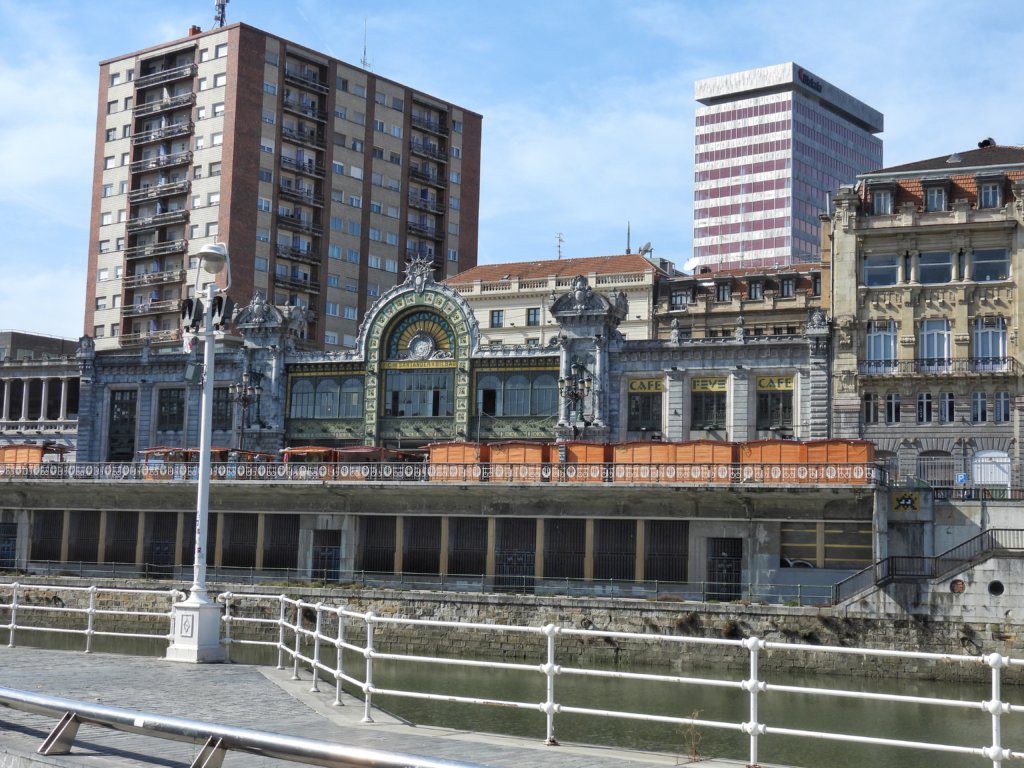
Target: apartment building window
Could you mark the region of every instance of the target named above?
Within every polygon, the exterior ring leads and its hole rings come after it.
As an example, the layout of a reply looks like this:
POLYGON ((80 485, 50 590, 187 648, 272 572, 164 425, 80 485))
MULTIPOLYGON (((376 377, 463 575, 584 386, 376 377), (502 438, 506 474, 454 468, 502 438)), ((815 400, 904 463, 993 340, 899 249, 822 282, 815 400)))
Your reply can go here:
POLYGON ((393 164, 400 165, 401 163, 401 154, 396 152, 390 151, 388 158, 389 162, 393 164))
POLYGON ((399 209, 395 206, 388 205, 385 209, 385 215, 391 218, 398 218, 399 214, 399 209))
POLYGON ((225 111, 225 105, 223 102, 212 104, 212 115, 215 117, 223 116, 225 111))
POLYGON ((979 203, 979 208, 998 208, 1001 203, 1001 192, 999 183, 983 183, 980 190, 979 203))
POLYGON ((98 296, 100 297, 96 297, 94 306, 95 310, 103 310, 107 308, 107 297, 103 296, 98 296))
POLYGON ((327 286, 333 288, 341 288, 340 275, 334 274, 328 274, 327 279, 327 286))
POLYGON ((202 136, 195 136, 195 149, 200 150, 205 148, 205 138, 202 136))
POLYGON ((338 337, 337 333, 328 331, 325 334, 325 344, 338 345, 338 337))
POLYGON ((214 75, 213 83, 213 87, 222 87, 226 85, 227 77, 227 73, 219 73, 214 75))
POLYGON ((214 389, 214 394, 212 406, 212 429, 216 431, 230 431, 232 428, 232 417, 234 405, 227 387, 218 387, 214 389))
POLYGON ((897 393, 890 393, 886 395, 886 424, 898 424, 901 420, 901 396, 897 393))
POLYGON ((716 302, 727 302, 731 301, 731 284, 722 282, 723 283, 716 283, 715 288, 716 302))
POLYGON ((110 240, 100 240, 98 243, 98 253, 106 253, 110 251, 110 240))
POLYGON ((795 278, 785 278, 780 281, 779 288, 779 298, 789 298, 794 296, 795 290, 795 278))
MULTIPOLYGON (((384 122, 379 120, 373 119, 373 127, 375 131, 382 132, 386 132, 386 127, 384 122)), ((383 158, 383 150, 379 150, 381 151, 380 157, 383 158)))
POLYGON ((354 151, 361 153, 364 151, 364 143, 361 139, 352 138, 350 148, 354 151))
POLYGON ((461 148, 457 146, 451 146, 451 156, 454 158, 461 158, 461 148))
POLYGON ((453 120, 451 124, 452 131, 456 133, 462 133, 463 125, 462 121, 457 120, 453 120))
POLYGON ((119 85, 121 80, 121 76, 120 73, 113 73, 109 75, 109 86, 112 87, 119 85))
POLYGON ((340 315, 340 307, 339 303, 335 302, 329 302, 329 301, 325 303, 325 314, 329 316, 336 317, 340 315))
POLYGON ((461 184, 461 173, 458 171, 451 171, 450 175, 450 179, 451 183, 457 184, 461 184))
POLYGON ((215 50, 215 58, 221 58, 227 55, 228 43, 223 43, 217 45, 214 50, 215 50))
POLYGON ((933 418, 933 405, 931 393, 920 393, 917 398, 917 423, 922 424, 931 423, 933 418))
POLYGON ((120 327, 120 323, 113 323, 110 327, 110 337, 115 338, 119 336, 120 327))
POLYGON ((264 82, 263 87, 264 92, 272 95, 276 95, 277 91, 277 87, 274 83, 264 82))
POLYGON ((923 284, 938 284, 951 282, 952 276, 952 254, 947 251, 944 252, 935 252, 921 253, 919 257, 919 282, 923 284))
POLYGON ((1010 421, 1010 393, 1006 391, 1000 391, 995 393, 993 419, 996 423, 1005 423, 1010 421))
MULTIPOLYGON (((115 251, 122 251, 124 248, 124 237, 117 237, 115 240, 115 251)), ((120 277, 120 273, 121 267, 116 267, 116 277, 120 277)))
POLYGON ((380 147, 374 146, 372 149, 372 156, 377 159, 384 159, 384 149, 380 147))
POLYGON ((353 321, 357 319, 357 311, 355 307, 350 306, 346 306, 343 311, 343 315, 345 319, 353 321))
POLYGON ((359 180, 363 180, 363 168, 356 166, 350 166, 349 173, 350 177, 359 180))
POLYGON ((222 165, 220 161, 218 161, 209 163, 209 177, 216 177, 221 175, 221 167, 222 165))
POLYGON ((987 394, 984 392, 973 392, 971 403, 971 419, 972 423, 977 424, 985 423, 987 420, 987 394))
POLYGON ((942 423, 953 423, 955 420, 955 394, 950 392, 940 394, 939 418, 942 423))
POLYGON ((108 156, 104 158, 104 169, 111 169, 116 167, 115 163, 116 157, 114 156, 108 156))
POLYGON ((107 280, 109 276, 107 268, 97 268, 97 276, 96 278, 97 282, 103 281, 107 280))
POLYGON ((198 61, 201 63, 208 61, 210 57, 209 54, 209 49, 204 48, 199 51, 198 61))
POLYGON ((94 330, 93 337, 98 339, 99 338, 105 338, 105 328, 102 324, 97 326, 94 326, 94 330))
POLYGON ((873 255, 865 255, 864 262, 864 272, 863 279, 866 287, 895 285, 898 279, 899 263, 899 257, 895 254, 873 255))
POLYGON ((946 191, 944 187, 932 186, 925 189, 925 208, 927 212, 934 212, 946 210, 946 191))
POLYGON ((117 139, 117 128, 110 128, 105 131, 105 141, 108 142, 113 141, 117 139))
POLYGON ((345 171, 344 163, 336 161, 332 161, 332 173, 340 175, 344 175, 345 171))
POLYGON ((389 245, 398 245, 398 238, 397 233, 391 232, 385 232, 385 242, 389 245))
POLYGON ((535 307, 533 308, 528 308, 526 312, 526 322, 527 326, 540 326, 540 307, 535 307))
POLYGON ((380 291, 379 284, 373 283, 367 283, 367 295, 371 297, 376 297, 380 295, 380 291))
POLYGON ((975 281, 988 281, 1009 279, 1009 261, 1008 250, 1004 248, 996 249, 982 249, 974 251, 971 261, 971 279, 975 281))
POLYGON ((334 244, 330 244, 328 248, 328 255, 330 259, 334 259, 341 260, 341 246, 334 244))
POLYGON ((113 195, 113 184, 103 184, 101 192, 101 197, 109 197, 113 195))
POLYGON ((113 223, 113 212, 102 212, 101 215, 101 226, 109 225, 113 223))
POLYGON ((347 222, 347 232, 352 235, 358 236, 361 235, 361 223, 353 220, 347 222))
POLYGON ((449 261, 456 262, 458 261, 459 257, 457 249, 448 249, 447 254, 447 258, 449 261))
POLYGON ((197 84, 197 91, 203 91, 209 89, 209 82, 207 78, 203 77, 198 79, 197 84))
POLYGON ((372 241, 376 241, 378 242, 382 240, 382 234, 380 229, 371 227, 369 229, 369 239, 372 241))
POLYGON ((877 424, 879 420, 879 408, 878 395, 874 393, 866 393, 863 397, 862 402, 863 408, 862 408, 864 424, 877 424))
MULTIPOLYGON (((269 154, 274 154, 275 150, 274 141, 266 138, 261 138, 260 145, 260 151, 269 154)), ((222 136, 222 134, 214 134, 213 144, 218 144, 217 137, 222 136)))
POLYGON ((219 205, 220 199, 220 192, 212 192, 208 194, 207 203, 209 206, 219 205))
POLYGON ((368 267, 376 269, 380 269, 381 265, 381 261, 380 257, 376 255, 370 254, 368 257, 368 267))
POLYGON ((263 182, 272 183, 273 179, 273 171, 266 169, 260 169, 258 172, 259 181, 263 182))
POLYGON ((821 295, 821 274, 814 274, 812 277, 812 295, 816 297, 821 295))
POLYGON ((892 321, 871 321, 867 324, 866 345, 866 364, 868 372, 877 373, 889 372, 895 369, 897 356, 896 349, 897 340, 896 323, 892 321))
POLYGON ((345 92, 349 91, 349 82, 346 78, 338 77, 336 79, 336 89, 345 92))
POLYGON ((107 101, 107 109, 106 111, 108 115, 118 112, 118 100, 107 101))
POLYGON ((258 211, 267 212, 272 212, 272 202, 269 198, 258 197, 258 211))
POLYGON ((196 109, 196 120, 199 121, 206 119, 206 106, 198 106, 196 109))
POLYGON ((925 371, 945 370, 949 365, 951 357, 951 341, 950 324, 948 320, 944 318, 923 320, 920 326, 919 348, 922 366, 925 371))
POLYGON ((490 328, 502 328, 504 319, 504 310, 490 310, 490 328))
POLYGON ((216 237, 219 233, 219 226, 218 222, 210 222, 206 224, 205 231, 205 237, 216 237))
POLYGON ((131 109, 133 104, 133 97, 130 96, 123 99, 123 108, 126 112, 131 109))
POLYGON ((258 227, 256 230, 256 237, 257 241, 264 242, 270 242, 270 231, 268 228, 258 227))
POLYGON ((273 126, 276 122, 276 116, 274 110, 262 109, 262 122, 273 126))
POLYGON ((876 190, 872 192, 872 211, 874 215, 890 215, 892 212, 892 193, 888 190, 876 190))
POLYGON ((354 279, 348 278, 350 279, 346 279, 345 290, 352 293, 358 293, 358 282, 354 279))
POLYGON ((257 256, 254 260, 254 267, 256 271, 267 272, 269 268, 269 262, 268 258, 264 257, 257 256))
POLYGON ((360 253, 357 249, 349 248, 346 254, 346 260, 351 263, 356 263, 357 265, 360 261, 360 253))
POLYGON ((347 198, 347 204, 352 207, 357 208, 362 208, 362 200, 361 196, 349 194, 347 198))
POLYGON ((398 269, 398 264, 397 260, 393 259, 385 259, 384 265, 385 271, 393 273, 397 273, 398 269))
POLYGON ((383 186, 383 175, 378 172, 373 172, 371 176, 371 183, 375 186, 383 186))
POLYGON ((975 317, 972 338, 975 371, 999 371, 1004 370, 1007 362, 1007 330, 1005 318, 1000 316, 994 317, 975 317))
POLYGON ((365 125, 365 114, 361 112, 354 111, 352 116, 351 121, 358 125, 365 125))
POLYGON ((359 97, 365 98, 366 93, 366 89, 364 85, 358 84, 354 84, 352 87, 352 93, 359 97))

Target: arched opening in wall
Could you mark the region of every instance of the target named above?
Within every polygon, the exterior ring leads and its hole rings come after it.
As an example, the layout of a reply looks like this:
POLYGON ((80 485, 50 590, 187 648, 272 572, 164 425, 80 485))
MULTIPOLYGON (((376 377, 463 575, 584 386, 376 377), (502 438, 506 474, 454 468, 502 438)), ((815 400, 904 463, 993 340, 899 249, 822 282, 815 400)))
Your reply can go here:
POLYGON ((947 451, 932 450, 921 452, 918 456, 916 462, 916 478, 934 488, 949 488, 955 486, 956 474, 960 469, 959 460, 955 458, 947 451))
POLYGON ((975 488, 979 488, 985 493, 1004 498, 1011 484, 1011 461, 1007 452, 996 450, 981 450, 974 453, 970 466, 970 482, 975 488))

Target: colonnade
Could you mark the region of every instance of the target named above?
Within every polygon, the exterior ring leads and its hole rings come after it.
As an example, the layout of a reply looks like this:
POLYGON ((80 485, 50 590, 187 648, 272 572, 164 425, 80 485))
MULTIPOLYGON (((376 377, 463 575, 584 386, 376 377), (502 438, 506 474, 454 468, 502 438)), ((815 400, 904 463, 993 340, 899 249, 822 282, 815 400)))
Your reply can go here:
POLYGON ((77 390, 78 377, 62 376, 58 377, 26 376, 27 377, 10 378, 0 381, 0 422, 31 422, 66 421, 69 417, 69 405, 73 400, 77 411, 77 391, 72 399, 72 389, 77 390), (60 394, 58 411, 54 414, 49 406, 51 387, 59 387, 60 394), (33 398, 33 394, 38 394, 38 399, 33 398), (15 407, 19 395, 20 400, 15 407))

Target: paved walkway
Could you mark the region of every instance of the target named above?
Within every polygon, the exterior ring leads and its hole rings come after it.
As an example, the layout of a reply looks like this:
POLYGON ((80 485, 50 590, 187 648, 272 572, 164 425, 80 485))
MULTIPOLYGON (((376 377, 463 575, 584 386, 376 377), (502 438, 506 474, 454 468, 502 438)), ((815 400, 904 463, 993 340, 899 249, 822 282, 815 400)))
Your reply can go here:
MULTIPOLYGON (((192 666, 153 658, 20 648, 0 647, 0 686, 148 712, 329 741, 346 745, 472 762, 493 768, 640 768, 644 766, 673 766, 687 763, 679 756, 570 745, 546 747, 538 741, 411 725, 382 713, 375 713, 375 724, 360 724, 363 703, 345 695, 343 707, 333 707, 333 689, 323 684, 319 694, 309 693, 310 677, 307 670, 302 681, 291 681, 289 671, 235 664, 192 666)), ((124 768, 128 766, 189 766, 202 745, 166 741, 83 724, 71 756, 42 758, 33 754, 56 720, 0 707, 0 766, 25 766, 32 755, 32 764, 92 768, 124 768)), ((228 752, 224 768, 275 768, 297 764, 258 756, 228 752)), ((737 768, 739 762, 704 760, 700 768, 737 768)))

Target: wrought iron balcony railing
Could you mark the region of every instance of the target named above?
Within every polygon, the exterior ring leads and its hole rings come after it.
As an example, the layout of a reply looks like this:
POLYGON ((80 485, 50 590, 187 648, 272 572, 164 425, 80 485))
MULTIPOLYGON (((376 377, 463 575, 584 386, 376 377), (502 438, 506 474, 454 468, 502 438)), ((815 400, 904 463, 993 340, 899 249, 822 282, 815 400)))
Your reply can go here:
POLYGON ((126 249, 124 253, 127 259, 159 257, 160 256, 186 252, 188 245, 188 241, 184 239, 171 241, 134 246, 126 249))
POLYGON ((143 287, 147 286, 178 282, 184 279, 186 274, 184 270, 165 270, 165 271, 137 274, 128 276, 123 279, 123 288, 128 289, 143 287))
POLYGON ((278 257, 295 260, 314 265, 319 265, 321 262, 321 257, 319 252, 313 248, 305 249, 297 248, 281 244, 275 245, 275 252, 278 257))
POLYGON ((169 299, 171 300, 147 301, 124 305, 122 313, 124 317, 134 317, 155 314, 162 314, 179 311, 181 303, 180 299, 169 299))
POLYGON ((447 136, 449 132, 447 124, 442 121, 415 115, 411 115, 411 123, 413 127, 433 133, 437 135, 447 136))
POLYGON ((447 187, 447 178, 440 174, 412 166, 410 169, 410 176, 415 180, 435 186, 443 188, 447 187))
POLYGON ((318 108, 315 103, 285 97, 282 101, 283 107, 288 110, 314 119, 321 122, 326 122, 326 112, 318 108))
POLYGON ((189 217, 188 210, 183 209, 181 210, 171 211, 160 213, 150 216, 131 219, 127 222, 127 232, 132 233, 187 222, 189 217))
POLYGON ((325 82, 321 81, 316 73, 286 66, 285 69, 285 80, 304 88, 323 94, 329 93, 329 87, 325 82))
POLYGON ((176 123, 140 133, 132 136, 132 145, 134 146, 157 141, 162 141, 168 139, 191 134, 195 125, 190 121, 186 122, 176 123))
POLYGON ((435 226, 411 221, 407 223, 407 231, 412 234, 419 236, 437 240, 443 239, 443 236, 435 226))
POLYGON ((186 180, 154 185, 130 191, 128 195, 129 202, 134 203, 155 199, 162 197, 181 194, 187 194, 190 190, 190 181, 186 180))
POLYGON ((281 168, 290 170, 317 178, 323 178, 325 174, 325 168, 312 159, 300 160, 285 156, 280 157, 281 168))
POLYGON ((322 149, 325 145, 323 136, 314 131, 305 130, 300 128, 292 128, 284 125, 281 130, 282 136, 288 140, 305 144, 322 149))
POLYGON ((141 345, 148 340, 152 343, 172 343, 180 340, 180 329, 171 329, 155 331, 127 334, 123 334, 118 337, 120 345, 124 347, 141 345))
POLYGON ((920 358, 908 360, 863 361, 858 364, 858 372, 863 376, 888 376, 1004 373, 1015 375, 1019 366, 1014 357, 1000 357, 938 358, 920 358))
POLYGON ((324 230, 310 218, 304 218, 295 216, 279 215, 277 219, 278 226, 294 231, 315 236, 321 236, 324 230))
POLYGON ((151 170, 190 163, 192 159, 192 151, 185 151, 166 155, 162 155, 133 162, 129 167, 131 173, 139 173, 151 170))
POLYGON ((143 117, 152 115, 171 110, 193 106, 195 102, 195 94, 191 92, 180 94, 167 98, 136 104, 133 109, 133 113, 135 117, 143 117))
POLYGON ((194 62, 189 64, 162 70, 139 77, 135 82, 136 89, 138 90, 169 82, 194 76, 197 70, 197 66, 194 62))
POLYGON ((275 283, 282 286, 309 293, 318 294, 320 290, 319 284, 311 280, 295 277, 288 275, 275 275, 275 283))
POLYGON ((434 213, 444 214, 444 205, 439 201, 435 199, 426 199, 417 195, 409 194, 408 201, 410 207, 434 213))
POLYGON ((315 188, 311 186, 308 187, 289 185, 282 182, 279 186, 279 194, 283 198, 310 205, 322 207, 324 203, 323 197, 315 193, 315 188))
POLYGON ((411 153, 432 158, 441 162, 447 162, 447 153, 437 145, 413 140, 409 142, 411 153))

